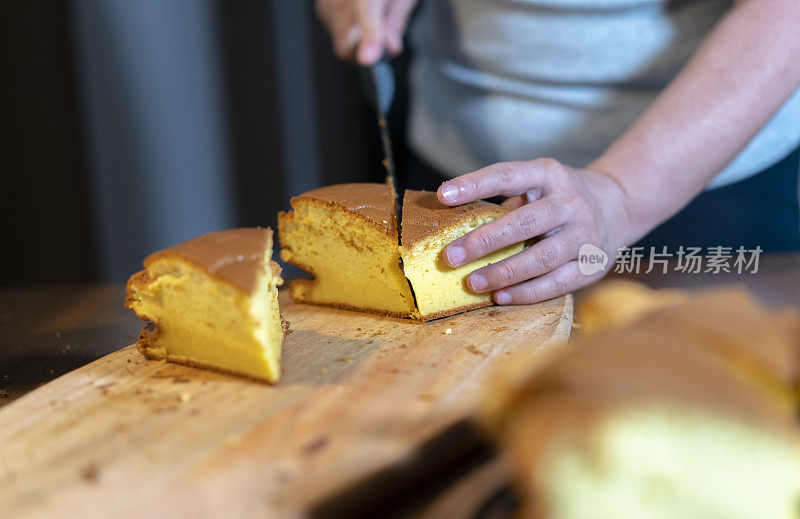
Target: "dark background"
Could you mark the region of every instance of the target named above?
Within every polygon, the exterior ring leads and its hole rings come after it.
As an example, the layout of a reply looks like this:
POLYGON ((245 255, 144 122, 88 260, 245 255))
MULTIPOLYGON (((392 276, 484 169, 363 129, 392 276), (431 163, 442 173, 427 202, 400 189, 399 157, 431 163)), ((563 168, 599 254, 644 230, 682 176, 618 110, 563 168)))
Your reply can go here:
MULTIPOLYGON (((375 118, 364 100, 354 66, 335 58, 326 32, 315 16, 312 1, 226 0, 103 0, 5 2, 0 17, 2 157, 0 285, 122 281, 139 268, 142 258, 150 252, 209 231, 237 226, 275 226, 277 211, 288 208, 288 197, 320 185, 348 181, 382 181, 383 175, 375 118)), ((395 59, 400 92, 389 116, 400 167, 406 159, 403 141, 408 55, 395 59)))

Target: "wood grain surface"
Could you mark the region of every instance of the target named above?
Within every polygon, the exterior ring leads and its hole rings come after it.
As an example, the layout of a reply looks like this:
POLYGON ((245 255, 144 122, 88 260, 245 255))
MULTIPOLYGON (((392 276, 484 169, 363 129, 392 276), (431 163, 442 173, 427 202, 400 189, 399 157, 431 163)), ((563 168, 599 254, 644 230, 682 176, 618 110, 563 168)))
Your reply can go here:
MULTIPOLYGON (((450 434, 473 415, 494 370, 510 363, 536 361, 531 353, 554 346, 568 337, 572 319, 571 295, 532 306, 482 309, 425 324, 292 303, 283 292, 280 305, 293 330, 284 346, 284 379, 274 387, 226 375, 145 359, 131 345, 52 381, 0 409, 0 507, 8 517, 141 517, 168 516, 207 517, 303 517, 340 495, 358 496, 359 485, 381 480, 383 492, 403 483, 415 472, 403 470, 456 455, 469 446, 450 434)), ((359 507, 358 499, 339 501, 337 512, 347 516, 347 506, 359 507)), ((370 500, 382 494, 373 486, 370 500)))

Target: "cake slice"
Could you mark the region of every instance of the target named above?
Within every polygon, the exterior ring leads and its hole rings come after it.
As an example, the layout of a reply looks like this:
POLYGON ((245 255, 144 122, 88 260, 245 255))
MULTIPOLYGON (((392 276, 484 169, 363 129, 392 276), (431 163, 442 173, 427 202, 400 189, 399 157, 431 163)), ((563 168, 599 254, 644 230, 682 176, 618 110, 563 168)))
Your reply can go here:
POLYGON ((594 518, 600 509, 603 517, 623 519, 709 518, 744 519, 759 517, 794 519, 800 516, 800 429, 797 417, 797 360, 800 326, 797 316, 765 309, 738 294, 723 293, 705 295, 656 311, 634 323, 609 332, 603 332, 568 346, 534 373, 525 385, 512 395, 497 395, 507 401, 504 412, 490 411, 486 423, 508 451, 519 490, 524 496, 522 517, 594 518))
POLYGON ((267 228, 245 228, 210 233, 150 255, 144 261, 145 269, 133 275, 128 282, 125 305, 146 322, 138 342, 138 348, 147 358, 158 359, 250 377, 272 383, 279 380, 281 348, 286 326, 279 312, 277 287, 282 284, 280 267, 272 261, 272 230, 267 228))
POLYGON ((482 225, 508 213, 509 209, 484 201, 475 202, 455 207, 449 207, 440 203, 433 192, 406 190, 402 210, 402 258, 404 271, 413 288, 420 319, 427 320, 443 317, 472 309, 492 305, 492 293, 477 294, 470 291, 466 284, 466 276, 475 270, 523 251, 524 243, 515 244, 495 252, 468 264, 455 268, 448 266, 442 259, 442 251, 449 243, 482 225))
POLYGON ((576 310, 576 316, 580 325, 581 332, 588 335, 611 329, 628 324, 653 311, 678 304, 688 300, 689 294, 683 290, 666 288, 654 289, 641 283, 625 279, 603 280, 589 290, 583 292, 576 310))
POLYGON ((278 215, 282 259, 313 274, 314 280, 294 280, 290 286, 290 294, 295 301, 370 312, 382 315, 400 317, 412 317, 416 314, 413 296, 400 264, 396 215, 396 197, 390 185, 373 183, 353 183, 323 187, 292 198, 292 211, 278 215))

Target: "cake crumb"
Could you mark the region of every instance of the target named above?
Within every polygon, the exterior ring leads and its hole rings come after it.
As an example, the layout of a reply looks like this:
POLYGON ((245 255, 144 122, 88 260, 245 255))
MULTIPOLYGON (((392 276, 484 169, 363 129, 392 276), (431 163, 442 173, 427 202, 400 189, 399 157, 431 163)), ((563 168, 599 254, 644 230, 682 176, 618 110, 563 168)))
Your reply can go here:
POLYGON ((308 455, 312 455, 324 449, 329 443, 329 438, 322 436, 306 444, 302 448, 304 454, 308 455))
POLYGON ((82 479, 90 483, 96 483, 99 478, 99 471, 98 467, 96 463, 92 462, 82 469, 80 475, 82 479))
POLYGON ((498 332, 503 331, 508 329, 508 326, 501 326, 503 327, 499 327, 492 329, 491 330, 491 331, 498 332))
POLYGON ((466 348, 467 351, 473 354, 478 355, 485 355, 485 353, 479 349, 474 345, 468 345, 466 348))
POLYGON ((112 381, 97 385, 96 387, 100 390, 101 394, 106 395, 109 393, 109 389, 117 383, 113 381, 112 381))
POLYGON ((183 391, 185 392, 181 392, 179 396, 179 400, 184 403, 188 402, 192 399, 192 395, 188 392, 183 391))
POLYGON ((446 334, 444 335, 451 335, 452 333, 452 328, 447 328, 444 333, 446 334))

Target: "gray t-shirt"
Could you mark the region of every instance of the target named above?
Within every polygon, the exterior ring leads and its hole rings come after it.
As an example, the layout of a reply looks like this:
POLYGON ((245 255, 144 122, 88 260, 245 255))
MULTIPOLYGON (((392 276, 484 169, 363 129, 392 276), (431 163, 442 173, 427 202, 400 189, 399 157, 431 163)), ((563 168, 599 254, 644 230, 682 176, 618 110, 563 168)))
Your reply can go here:
MULTIPOLYGON (((732 7, 729 0, 425 0, 411 34, 415 55, 411 76, 410 145, 417 153, 444 173, 455 176, 498 161, 551 157, 580 168, 598 157, 647 107, 688 60, 717 21, 732 7)), ((712 183, 712 188, 737 181, 776 163, 800 143, 800 89, 712 183)))

